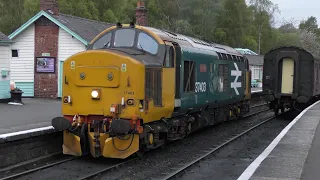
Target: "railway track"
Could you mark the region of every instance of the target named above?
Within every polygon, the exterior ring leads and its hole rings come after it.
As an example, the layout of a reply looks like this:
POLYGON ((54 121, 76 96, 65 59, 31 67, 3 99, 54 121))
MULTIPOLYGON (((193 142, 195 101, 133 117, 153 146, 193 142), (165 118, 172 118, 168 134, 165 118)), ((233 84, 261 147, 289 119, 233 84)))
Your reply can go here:
POLYGON ((34 172, 48 168, 64 163, 77 159, 79 157, 71 157, 64 159, 56 162, 45 165, 35 168, 21 172, 1 178, 0 179, 1 180, 7 180, 17 178, 21 176, 27 175, 34 172))
POLYGON ((267 118, 260 123, 238 134, 233 135, 232 137, 226 138, 226 139, 222 144, 213 146, 214 147, 205 150, 201 153, 198 154, 197 158, 189 163, 185 164, 181 164, 179 167, 171 168, 173 171, 165 173, 161 173, 163 174, 159 176, 161 177, 151 178, 154 179, 169 180, 173 179, 182 174, 190 168, 194 166, 198 163, 227 145, 233 142, 247 134, 257 128, 261 126, 275 118, 275 116, 272 116, 267 118))
MULTIPOLYGON (((41 170, 43 170, 50 169, 55 170, 55 168, 59 168, 58 165, 64 164, 72 161, 76 161, 74 162, 76 164, 81 163, 85 165, 86 161, 76 162, 81 158, 79 157, 69 157, 59 161, 51 163, 35 168, 25 171, 9 175, 10 176, 0 178, 0 180, 5 180, 14 179, 29 175, 29 174, 36 173, 41 170)), ((92 172, 84 173, 84 175, 79 175, 82 177, 78 177, 78 180, 91 179, 99 175, 107 172, 117 168, 130 162, 134 161, 139 158, 138 157, 134 157, 127 160, 125 160, 118 162, 109 163, 105 163, 102 167, 98 168, 92 172)), ((248 114, 242 118, 247 118, 266 112, 271 110, 268 109, 263 109, 256 111, 248 114)), ((262 107, 267 105, 263 103, 260 104, 256 105, 250 107, 250 111, 261 108, 262 107)), ((212 153, 217 150, 224 146, 232 141, 232 139, 231 138, 230 142, 228 141, 224 143, 224 144, 214 148, 214 149, 210 151, 212 153)), ((240 135, 237 136, 233 138, 235 141, 235 139, 240 137, 240 135)), ((259 126, 263 124, 264 123, 268 121, 264 121, 263 123, 259 124, 259 126)), ((180 168, 182 172, 184 170, 180 168)), ((88 165, 88 166, 90 170, 90 166, 88 165)), ((258 127, 258 126, 255 126, 255 128, 258 127)))

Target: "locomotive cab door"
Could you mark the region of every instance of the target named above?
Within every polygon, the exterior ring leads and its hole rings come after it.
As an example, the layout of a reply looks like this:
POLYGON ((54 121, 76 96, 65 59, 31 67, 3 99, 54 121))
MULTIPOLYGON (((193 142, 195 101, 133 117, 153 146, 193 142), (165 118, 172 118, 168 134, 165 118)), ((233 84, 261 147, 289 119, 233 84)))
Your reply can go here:
POLYGON ((166 49, 166 54, 165 59, 163 64, 164 68, 164 70, 168 71, 167 75, 163 74, 165 75, 163 76, 168 76, 163 78, 163 87, 170 87, 171 90, 173 90, 173 100, 174 108, 179 107, 181 106, 180 93, 180 67, 181 61, 179 60, 181 57, 181 51, 180 47, 177 43, 173 42, 165 41, 166 49))

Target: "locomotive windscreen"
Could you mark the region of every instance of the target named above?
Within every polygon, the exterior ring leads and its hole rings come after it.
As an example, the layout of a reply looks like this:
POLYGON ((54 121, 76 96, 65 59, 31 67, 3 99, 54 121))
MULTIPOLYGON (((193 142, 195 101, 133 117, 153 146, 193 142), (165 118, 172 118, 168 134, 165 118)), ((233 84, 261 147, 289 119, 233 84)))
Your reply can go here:
POLYGON ((92 44, 88 49, 98 49, 119 48, 132 48, 145 51, 153 55, 155 55, 158 53, 159 45, 156 40, 144 32, 138 29, 127 28, 124 28, 120 29, 116 29, 107 33, 103 35, 92 44))

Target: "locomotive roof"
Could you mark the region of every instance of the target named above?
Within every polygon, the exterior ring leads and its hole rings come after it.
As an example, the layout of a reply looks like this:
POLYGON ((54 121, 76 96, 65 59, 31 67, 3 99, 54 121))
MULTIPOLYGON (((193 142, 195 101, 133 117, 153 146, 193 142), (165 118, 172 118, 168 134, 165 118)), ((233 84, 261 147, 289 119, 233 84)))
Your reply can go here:
POLYGON ((174 41, 178 43, 179 43, 180 46, 200 48, 200 49, 216 51, 216 52, 229 54, 231 55, 244 56, 239 52, 234 49, 234 48, 224 45, 213 43, 209 43, 205 41, 192 37, 184 35, 169 31, 165 30, 157 29, 158 28, 148 27, 145 26, 143 27, 153 32, 159 36, 162 40, 170 41, 174 41))
POLYGON ((275 47, 271 49, 269 49, 271 50, 267 52, 266 55, 276 50, 283 49, 288 49, 292 48, 290 49, 295 49, 303 51, 311 55, 314 59, 314 60, 319 61, 320 61, 320 57, 301 47, 295 46, 279 46, 275 47))

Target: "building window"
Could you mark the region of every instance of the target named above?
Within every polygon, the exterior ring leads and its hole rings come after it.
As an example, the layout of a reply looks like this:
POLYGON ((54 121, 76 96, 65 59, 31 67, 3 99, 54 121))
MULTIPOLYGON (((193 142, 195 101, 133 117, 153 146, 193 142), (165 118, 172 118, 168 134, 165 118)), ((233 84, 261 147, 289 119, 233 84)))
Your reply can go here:
POLYGON ((261 66, 250 66, 250 68, 252 72, 252 80, 262 80, 263 71, 263 67, 261 66))
POLYGON ((18 54, 18 50, 12 50, 12 57, 19 57, 18 54))

